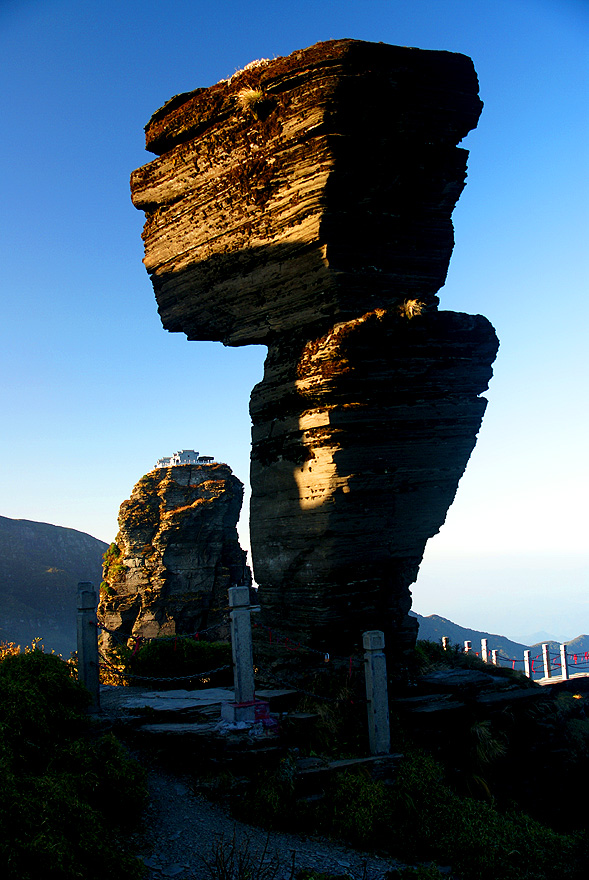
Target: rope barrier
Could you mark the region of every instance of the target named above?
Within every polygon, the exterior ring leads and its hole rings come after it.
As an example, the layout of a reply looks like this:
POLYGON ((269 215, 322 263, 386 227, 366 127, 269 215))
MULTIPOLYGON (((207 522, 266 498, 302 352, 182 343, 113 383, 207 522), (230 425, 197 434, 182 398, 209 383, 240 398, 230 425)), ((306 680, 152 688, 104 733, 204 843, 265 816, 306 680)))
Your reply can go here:
POLYGON ((114 674, 121 678, 132 679, 154 682, 159 681, 171 682, 174 681, 183 681, 206 678, 214 675, 220 672, 231 669, 231 664, 202 672, 193 673, 189 675, 168 677, 162 676, 143 676, 128 672, 122 671, 116 667, 100 652, 100 657, 102 661, 99 665, 103 668, 107 668, 114 674))
MULTIPOLYGON (((544 653, 539 653, 529 659, 530 678, 536 675, 544 677, 544 653), (541 661, 541 669, 536 668, 535 664, 537 660, 541 661)), ((565 652, 566 658, 579 670, 589 667, 589 650, 582 654, 565 652)), ((560 654, 556 655, 548 652, 548 660, 551 670, 562 670, 562 659, 560 654)), ((498 653, 497 658, 511 663, 514 670, 516 662, 525 666, 525 660, 522 662, 498 653)))
MULTIPOLYGON (((346 657, 334 655, 330 652, 310 647, 299 642, 295 643, 289 636, 273 629, 253 622, 251 627, 267 634, 269 643, 294 653, 302 651, 322 657, 325 664, 329 664, 333 661, 345 663, 348 671, 347 676, 350 681, 354 665, 363 666, 365 660, 351 656, 346 657)), ((202 635, 217 629, 229 621, 226 621, 188 634, 152 637, 124 634, 117 630, 111 630, 102 621, 96 621, 96 627, 109 634, 122 644, 134 641, 131 656, 134 657, 144 643, 170 641, 174 641, 174 651, 176 649, 178 638, 199 640, 202 635)), ((159 682, 184 681, 208 677, 222 671, 230 669, 229 665, 205 672, 179 676, 144 676, 129 672, 122 671, 115 666, 101 653, 101 666, 120 678, 130 680, 159 682)), ((346 700, 322 696, 310 691, 302 690, 297 684, 279 679, 267 670, 265 674, 275 682, 294 689, 305 695, 326 702, 346 702, 346 700)))
POLYGON ((350 665, 356 663, 362 665, 364 661, 358 658, 351 656, 336 655, 330 652, 304 645, 300 642, 296 643, 287 635, 269 627, 253 622, 251 628, 267 633, 270 645, 271 644, 278 648, 283 648, 293 652, 304 651, 321 656, 326 664, 333 660, 343 662, 350 665))
POLYGON ((297 683, 280 678, 268 670, 258 667, 255 671, 255 678, 260 679, 260 678, 269 679, 276 684, 296 690, 300 694, 317 700, 323 702, 334 704, 338 703, 357 702, 366 702, 366 700, 352 700, 348 697, 343 698, 329 697, 304 689, 297 683))
POLYGON ((522 664, 523 666, 523 661, 515 660, 514 658, 510 657, 501 654, 497 654, 498 659, 508 662, 512 664, 512 670, 515 670, 515 666, 516 662, 522 664))
MULTIPOLYGON (((582 653, 570 653, 565 651, 565 656, 579 671, 589 667, 589 650, 582 653)), ((526 668, 526 659, 522 660, 518 660, 487 648, 487 654, 490 655, 496 652, 496 659, 502 661, 511 663, 512 670, 515 670, 517 663, 519 668, 526 668)), ((530 677, 544 675, 544 669, 539 669, 535 668, 536 661, 541 660, 542 667, 544 663, 544 654, 543 652, 529 658, 529 673, 530 677)), ((550 669, 561 670, 563 665, 561 653, 557 655, 551 654, 548 650, 548 662, 550 665, 550 669)), ((478 652, 475 652, 477 657, 479 656, 478 652)))

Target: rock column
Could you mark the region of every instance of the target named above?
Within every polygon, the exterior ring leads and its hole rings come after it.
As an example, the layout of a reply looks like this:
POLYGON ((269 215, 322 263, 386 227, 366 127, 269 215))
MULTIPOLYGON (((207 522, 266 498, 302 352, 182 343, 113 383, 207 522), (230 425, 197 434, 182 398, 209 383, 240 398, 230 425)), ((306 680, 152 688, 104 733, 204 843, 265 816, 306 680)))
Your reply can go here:
POLYGON ((345 654, 361 649, 363 630, 384 630, 391 670, 399 669, 416 636, 416 624, 408 615, 414 582, 427 540, 441 528, 474 445, 486 402, 480 395, 487 387, 498 342, 486 318, 438 310, 438 292, 444 283, 454 242, 451 213, 465 183, 467 151, 456 146, 476 124, 482 107, 472 61, 458 54, 344 40, 318 44, 274 61, 256 61, 226 81, 173 98, 152 117, 146 129, 147 147, 159 157, 132 174, 133 204, 145 211, 145 262, 153 283, 164 328, 192 339, 218 340, 228 345, 263 343, 269 347, 263 380, 252 392, 251 538, 253 562, 264 623, 316 648, 345 654))

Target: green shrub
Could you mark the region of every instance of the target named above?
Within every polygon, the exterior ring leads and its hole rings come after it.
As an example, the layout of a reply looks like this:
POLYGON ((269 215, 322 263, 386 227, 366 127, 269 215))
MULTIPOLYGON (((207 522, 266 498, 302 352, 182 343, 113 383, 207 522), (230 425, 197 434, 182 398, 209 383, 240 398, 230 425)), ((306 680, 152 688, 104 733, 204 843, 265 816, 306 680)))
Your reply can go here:
POLYGON ((409 754, 401 764, 395 783, 391 786, 375 781, 363 770, 338 774, 326 788, 320 800, 309 803, 296 801, 295 764, 292 758, 284 759, 274 771, 266 771, 258 776, 245 797, 241 793, 236 802, 238 817, 271 829, 297 830, 325 834, 362 849, 375 848, 412 863, 428 861, 435 864, 406 869, 397 876, 404 879, 432 880, 441 876, 436 864, 451 865, 455 876, 463 880, 585 880, 589 843, 587 835, 558 833, 520 812, 512 811, 501 812, 492 805, 456 794, 445 782, 443 768, 427 754, 415 751, 409 754))
POLYGON ((522 813, 501 813, 493 807, 467 797, 459 797, 444 783, 442 770, 431 757, 415 752, 402 763, 392 796, 392 819, 389 844, 394 855, 413 860, 432 859, 442 864, 449 864, 465 880, 547 880, 582 878, 586 872, 587 837, 579 834, 559 834, 522 813))
POLYGON ((6 656, 0 664, 0 730, 3 742, 10 750, 16 771, 44 766, 53 754, 56 747, 60 748, 87 730, 88 724, 85 712, 90 702, 90 694, 71 676, 69 666, 60 656, 36 650, 28 653, 6 656))
POLYGON ((456 669, 472 669, 484 672, 495 677, 509 679, 511 683, 524 688, 537 687, 534 683, 521 672, 505 667, 498 666, 484 661, 473 652, 465 653, 462 647, 456 644, 449 645, 447 650, 439 643, 428 640, 418 640, 415 647, 413 665, 415 674, 424 674, 438 668, 446 667, 456 669))
POLYGON ((329 810, 328 831, 335 837, 349 842, 353 845, 362 848, 378 844, 387 836, 392 816, 390 800, 385 787, 381 782, 375 781, 364 771, 339 773, 327 795, 329 810))
POLYGON ((107 872, 124 873, 127 878, 140 878, 140 864, 124 852, 121 830, 136 820, 146 797, 142 771, 127 755, 114 736, 98 736, 85 711, 91 700, 85 688, 72 678, 69 665, 59 657, 37 650, 25 654, 5 656, 0 665, 0 876, 5 880, 36 880, 40 873, 49 880, 98 880, 107 872))
POLYGON ((231 644, 224 642, 214 642, 196 641, 192 638, 180 636, 176 638, 164 638, 151 640, 142 645, 136 653, 129 652, 126 665, 129 672, 137 676, 160 677, 181 677, 216 669, 231 664, 231 644))
POLYGON ((114 559, 119 557, 122 551, 115 542, 112 542, 107 549, 103 555, 103 560, 106 562, 110 562, 114 559))
POLYGON ((234 815, 244 821, 259 825, 268 829, 290 830, 302 822, 294 799, 296 763, 292 755, 286 755, 275 768, 261 771, 254 779, 245 798, 241 794, 236 797, 232 805, 234 815))
POLYGON ((147 640, 137 649, 131 649, 125 645, 117 647, 105 657, 111 668, 102 666, 101 671, 101 683, 119 685, 140 683, 143 678, 153 680, 153 685, 160 689, 183 687, 190 688, 230 685, 232 681, 232 652, 230 643, 198 641, 189 636, 166 637, 147 640), (210 671, 211 675, 199 675, 210 671))
POLYGON ((301 682, 301 689, 305 695, 298 706, 300 711, 317 715, 317 721, 313 728, 313 733, 308 739, 306 751, 339 758, 362 756, 366 754, 369 747, 366 720, 365 693, 365 683, 363 665, 360 670, 355 665, 350 676, 347 664, 344 669, 332 666, 313 672, 301 682))

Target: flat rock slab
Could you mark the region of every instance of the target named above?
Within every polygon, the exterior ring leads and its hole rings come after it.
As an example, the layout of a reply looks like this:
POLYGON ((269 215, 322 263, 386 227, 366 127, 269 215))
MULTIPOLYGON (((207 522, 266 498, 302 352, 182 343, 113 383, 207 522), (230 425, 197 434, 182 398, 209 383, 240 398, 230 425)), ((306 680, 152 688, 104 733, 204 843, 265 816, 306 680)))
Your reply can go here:
POLYGON ((501 687, 504 681, 486 673, 475 670, 465 669, 441 669, 420 677, 420 684, 432 689, 432 691, 452 692, 466 689, 473 690, 480 690, 484 688, 501 687))
POLYGON ((414 714, 423 714, 446 713, 459 709, 464 709, 465 703, 461 701, 452 699, 450 694, 435 694, 421 697, 395 701, 394 705, 397 710, 414 714))
POLYGON ((359 768, 365 768, 369 770, 376 768, 380 769, 391 766, 397 766, 403 757, 402 753, 345 759, 330 761, 318 758, 304 758, 297 760, 297 775, 303 776, 346 771, 359 768))
MULTIPOLYGON (((139 692, 135 689, 121 687, 103 686, 100 695, 102 708, 110 714, 124 714, 148 709, 170 713, 219 705, 224 702, 231 702, 234 698, 234 690, 229 688, 211 688, 199 690, 187 690, 183 689, 162 691, 148 690, 143 690, 139 692)), ((274 698, 283 697, 296 692, 284 689, 260 690, 255 694, 260 699, 268 701, 274 698)))
POLYGON ((121 707, 126 710, 154 709, 158 711, 176 711, 214 705, 226 701, 230 701, 234 699, 233 689, 225 688, 213 688, 195 691, 190 691, 181 689, 166 691, 148 691, 138 694, 121 695, 121 707))
POLYGON ((218 735, 217 726, 217 722, 209 722, 207 723, 175 723, 145 724, 141 726, 141 732, 147 734, 181 736, 204 736, 208 738, 218 735))
POLYGON ((500 706, 528 700, 535 700, 544 699, 545 696, 539 688, 525 688, 520 689, 501 691, 490 693, 479 694, 476 698, 477 703, 489 706, 500 706))

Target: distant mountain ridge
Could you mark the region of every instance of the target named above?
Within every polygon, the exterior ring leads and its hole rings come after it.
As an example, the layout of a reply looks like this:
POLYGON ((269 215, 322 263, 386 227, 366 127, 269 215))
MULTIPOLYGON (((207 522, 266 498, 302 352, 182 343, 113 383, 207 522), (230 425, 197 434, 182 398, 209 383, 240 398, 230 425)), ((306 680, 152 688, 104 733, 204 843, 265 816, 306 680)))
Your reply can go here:
POLYGON ((85 533, 65 527, 25 520, 18 520, 0 516, 0 641, 15 641, 23 646, 38 636, 42 636, 46 647, 67 655, 76 648, 76 592, 78 581, 92 581, 98 587, 102 578, 102 556, 109 545, 85 533))
MULTIPOLYGON (((475 630, 458 625, 443 617, 436 615, 423 616, 411 611, 410 615, 417 618, 419 626, 418 639, 440 642, 443 636, 448 636, 452 644, 458 644, 463 648, 465 640, 471 640, 473 651, 481 653, 481 639, 486 638, 488 642, 488 650, 498 650, 500 654, 512 660, 520 661, 523 666, 523 650, 531 649, 533 655, 540 653, 541 643, 527 645, 515 642, 501 635, 475 630)), ((566 643, 569 654, 583 654, 589 651, 589 635, 583 634, 566 643)), ((550 652, 558 654, 560 647, 559 642, 549 640, 550 652)))
MULTIPOLYGON (((26 520, 18 520, 0 516, 0 641, 14 641, 24 646, 38 636, 42 636, 46 647, 67 655, 76 648, 76 591, 78 581, 91 581, 98 587, 102 579, 102 558, 108 544, 85 533, 66 527, 26 520)), ((505 657, 518 662, 516 668, 523 667, 523 651, 530 647, 533 656, 540 653, 541 644, 527 645, 510 640, 504 636, 463 627, 439 615, 423 616, 411 610, 410 615, 418 620, 419 630, 418 638, 439 642, 447 635, 451 643, 463 646, 465 640, 471 640, 473 651, 481 653, 481 639, 487 638, 489 651, 496 649, 505 657)), ((569 655, 579 655, 579 663, 589 649, 589 635, 583 634, 566 643, 569 655)), ((551 654, 559 654, 559 642, 549 640, 551 654)))

